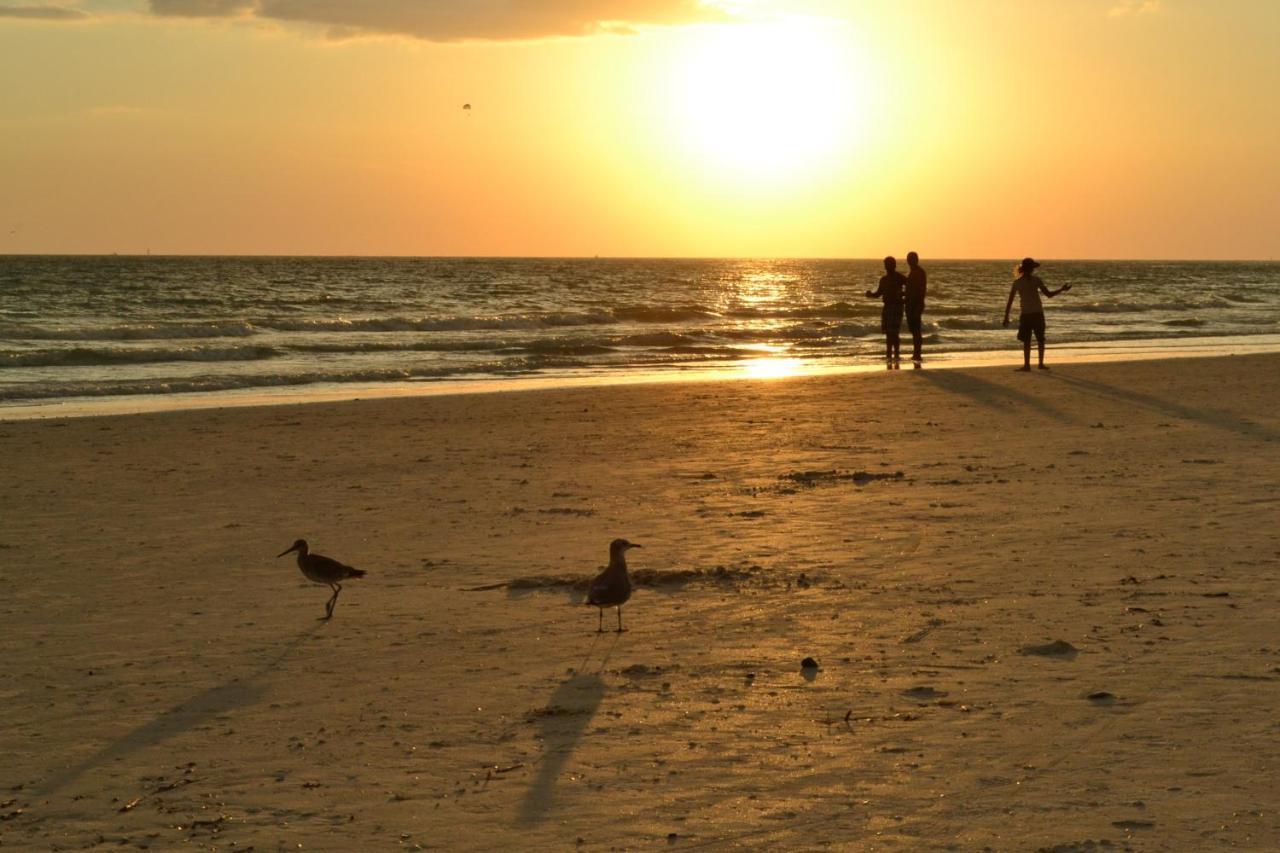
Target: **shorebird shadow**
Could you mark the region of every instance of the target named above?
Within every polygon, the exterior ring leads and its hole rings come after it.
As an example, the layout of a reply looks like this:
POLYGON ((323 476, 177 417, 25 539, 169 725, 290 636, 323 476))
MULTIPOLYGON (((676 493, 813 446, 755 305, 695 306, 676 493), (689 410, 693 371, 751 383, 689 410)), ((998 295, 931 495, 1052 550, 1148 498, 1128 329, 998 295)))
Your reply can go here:
POLYGON ((74 781, 84 773, 98 766, 104 765, 136 752, 159 744, 218 716, 258 702, 268 689, 263 677, 278 667, 295 648, 318 631, 323 623, 317 623, 286 643, 275 656, 248 677, 233 679, 219 686, 208 689, 170 708, 158 716, 134 729, 84 760, 51 777, 36 789, 42 795, 52 794, 74 781))
POLYGON ((604 683, 599 673, 583 674, 579 673, 562 683, 544 707, 533 713, 545 750, 536 775, 520 804, 517 819, 520 824, 527 825, 535 824, 543 820, 554 806, 557 782, 563 768, 597 712, 605 693, 604 683))
POLYGON ((916 375, 951 393, 962 394, 985 406, 1000 409, 1013 405, 1024 405, 1064 424, 1075 424, 1076 419, 1055 406, 1033 395, 956 370, 921 371, 916 375))

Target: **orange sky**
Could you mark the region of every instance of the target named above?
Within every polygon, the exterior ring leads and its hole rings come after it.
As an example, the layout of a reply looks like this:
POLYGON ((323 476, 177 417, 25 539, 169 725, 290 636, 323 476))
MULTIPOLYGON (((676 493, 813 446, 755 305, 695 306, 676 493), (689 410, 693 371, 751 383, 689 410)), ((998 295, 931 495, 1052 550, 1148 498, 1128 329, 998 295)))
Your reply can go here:
POLYGON ((1280 51, 1280 3, 1269 0, 742 0, 715 5, 689 0, 362 0, 0 0, 0 252, 477 255, 743 256, 869 257, 911 246, 932 257, 1280 258, 1280 51))

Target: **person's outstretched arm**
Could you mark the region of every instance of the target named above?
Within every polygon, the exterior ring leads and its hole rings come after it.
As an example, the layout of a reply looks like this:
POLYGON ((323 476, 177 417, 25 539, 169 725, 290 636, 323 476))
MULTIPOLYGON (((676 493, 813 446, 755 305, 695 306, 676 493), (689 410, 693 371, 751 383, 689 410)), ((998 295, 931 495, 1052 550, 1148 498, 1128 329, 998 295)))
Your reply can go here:
POLYGON ((1071 289, 1071 284, 1065 284, 1056 290, 1050 290, 1040 281, 1039 287, 1042 293, 1046 296, 1050 298, 1067 291, 1071 289))
POLYGON ((884 285, 884 279, 882 278, 879 283, 877 288, 874 292, 870 290, 866 291, 866 296, 869 298, 879 298, 883 295, 884 285))
POLYGON ((1009 323, 1009 317, 1011 308, 1016 292, 1016 283, 1011 288, 1008 298, 1004 314, 1003 325, 1007 326, 1009 323))

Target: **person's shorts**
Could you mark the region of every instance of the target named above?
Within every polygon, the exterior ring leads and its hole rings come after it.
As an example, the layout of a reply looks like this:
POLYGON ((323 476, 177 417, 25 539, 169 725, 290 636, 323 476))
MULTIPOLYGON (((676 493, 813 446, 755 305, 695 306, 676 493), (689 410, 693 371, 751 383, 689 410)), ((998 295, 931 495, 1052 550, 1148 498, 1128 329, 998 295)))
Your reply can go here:
POLYGON ((1039 343, 1043 343, 1045 338, 1045 317, 1044 312, 1029 314, 1021 314, 1017 339, 1025 343, 1030 342, 1033 333, 1039 343))
POLYGON ((913 335, 919 335, 922 331, 922 316, 924 309, 923 303, 915 303, 907 302, 905 313, 908 328, 913 335))
POLYGON ((898 334, 901 327, 903 316, 903 306, 900 304, 887 304, 883 307, 882 314, 882 332, 886 334, 898 334))

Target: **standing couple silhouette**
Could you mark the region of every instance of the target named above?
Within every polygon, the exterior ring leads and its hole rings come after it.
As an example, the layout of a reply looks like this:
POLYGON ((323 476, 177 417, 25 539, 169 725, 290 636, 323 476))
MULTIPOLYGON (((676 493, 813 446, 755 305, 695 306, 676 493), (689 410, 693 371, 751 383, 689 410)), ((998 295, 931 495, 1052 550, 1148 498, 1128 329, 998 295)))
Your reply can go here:
POLYGON ((905 276, 897 271, 896 257, 890 256, 884 259, 886 274, 880 279, 877 291, 866 291, 867 298, 881 298, 883 302, 881 328, 886 340, 886 361, 893 362, 900 360, 900 331, 904 313, 913 339, 913 350, 912 361, 918 363, 922 362, 922 318, 927 290, 927 273, 919 264, 918 254, 914 251, 907 254, 909 272, 905 276))

